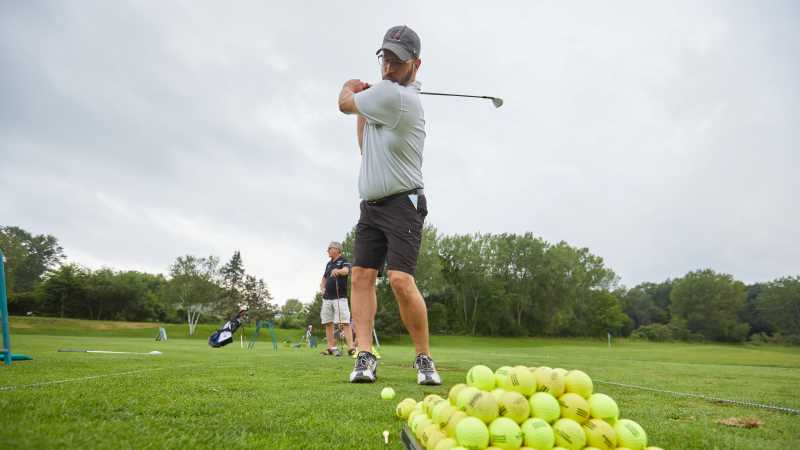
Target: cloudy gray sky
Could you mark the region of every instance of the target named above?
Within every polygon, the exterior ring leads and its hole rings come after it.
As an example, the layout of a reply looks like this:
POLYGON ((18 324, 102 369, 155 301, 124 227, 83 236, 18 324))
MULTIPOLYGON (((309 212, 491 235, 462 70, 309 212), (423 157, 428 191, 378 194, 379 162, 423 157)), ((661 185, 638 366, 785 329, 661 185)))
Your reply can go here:
POLYGON ((360 159, 354 139, 355 120, 338 112, 335 101, 342 82, 353 77, 375 82, 379 72, 374 54, 387 27, 408 23, 423 38, 423 63, 418 77, 426 90, 502 96, 507 104, 496 111, 489 102, 425 97, 427 132, 424 172, 432 222, 442 233, 532 232, 551 242, 563 240, 601 255, 627 286, 679 276, 707 266, 752 283, 800 272, 800 180, 800 3, 792 1, 664 2, 510 2, 503 6, 461 2, 2 1, 0 15, 0 223, 58 237, 70 260, 87 266, 164 272, 178 254, 216 255, 225 260, 239 248, 248 271, 266 280, 279 303, 292 296, 309 302, 318 285, 328 240, 342 238, 358 219, 357 176, 360 159))

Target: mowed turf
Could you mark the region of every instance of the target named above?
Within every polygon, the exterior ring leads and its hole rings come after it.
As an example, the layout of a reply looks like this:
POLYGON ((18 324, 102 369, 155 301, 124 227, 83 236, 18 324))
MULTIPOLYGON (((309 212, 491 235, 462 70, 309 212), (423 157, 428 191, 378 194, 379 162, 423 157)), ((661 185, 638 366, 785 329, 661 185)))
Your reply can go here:
MULTIPOLYGON (((431 392, 444 396, 451 385, 464 381, 466 371, 475 364, 484 364, 494 369, 502 365, 545 366, 582 369, 596 380, 595 391, 611 395, 619 404, 622 416, 639 422, 648 433, 650 444, 670 449, 784 449, 800 447, 800 416, 606 384, 601 380, 800 409, 800 350, 793 348, 617 342, 610 350, 605 343, 582 340, 434 337, 433 353, 446 384, 442 388, 416 386, 412 347, 403 338, 383 344, 378 384, 352 385, 346 382, 353 359, 320 356, 317 349, 281 347, 276 351, 263 338, 253 350, 241 349, 238 341, 222 349, 210 349, 203 339, 172 338, 166 342, 155 342, 152 337, 114 336, 115 331, 86 331, 93 336, 80 336, 79 324, 66 325, 60 321, 49 336, 42 322, 34 329, 16 328, 13 336, 14 352, 32 354, 36 360, 0 368, 0 448, 170 448, 403 449, 398 437, 403 423, 393 415, 395 403, 408 396, 419 400, 431 392), (142 352, 161 350, 161 356, 58 353, 59 347, 142 352), (716 422, 727 417, 754 418, 764 423, 761 428, 745 429, 723 426, 716 422), (379 393, 387 385, 398 391, 394 401, 381 401, 379 393), (382 430, 390 431, 390 445, 383 444, 382 430)), ((300 336, 301 330, 280 330, 281 339, 300 336)))

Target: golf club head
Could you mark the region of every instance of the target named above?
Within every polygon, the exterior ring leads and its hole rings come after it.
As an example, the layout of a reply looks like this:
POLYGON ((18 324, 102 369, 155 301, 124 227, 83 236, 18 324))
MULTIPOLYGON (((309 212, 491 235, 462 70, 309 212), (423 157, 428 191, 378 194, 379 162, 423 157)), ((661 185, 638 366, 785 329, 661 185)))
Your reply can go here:
POLYGON ((503 100, 500 98, 492 98, 492 102, 497 109, 503 105, 503 100))

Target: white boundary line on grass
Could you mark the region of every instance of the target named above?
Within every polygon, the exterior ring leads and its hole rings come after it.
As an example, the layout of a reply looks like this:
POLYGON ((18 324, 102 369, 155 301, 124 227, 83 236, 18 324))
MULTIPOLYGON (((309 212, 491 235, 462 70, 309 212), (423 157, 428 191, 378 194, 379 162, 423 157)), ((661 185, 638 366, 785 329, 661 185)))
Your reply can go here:
POLYGON ((128 375, 138 373, 161 370, 171 368, 178 368, 183 367, 196 366, 197 364, 171 367, 163 367, 142 369, 124 372, 113 373, 109 374, 96 375, 84 377, 59 380, 16 386, 4 386, 0 387, 0 391, 9 391, 27 388, 37 387, 81 381, 85 381, 102 378, 128 375))
POLYGON ((800 410, 788 407, 763 404, 747 401, 724 399, 700 394, 686 393, 675 391, 665 390, 647 387, 607 381, 599 380, 593 380, 598 383, 616 386, 669 394, 677 396, 692 397, 714 402, 732 404, 740 406, 770 410, 795 415, 800 415, 800 410))

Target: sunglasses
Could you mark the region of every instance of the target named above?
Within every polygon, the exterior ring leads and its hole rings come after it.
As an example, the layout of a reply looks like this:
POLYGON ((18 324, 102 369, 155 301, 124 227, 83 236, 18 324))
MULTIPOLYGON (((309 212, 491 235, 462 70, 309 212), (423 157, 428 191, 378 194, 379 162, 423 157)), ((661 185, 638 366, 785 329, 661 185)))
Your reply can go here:
POLYGON ((380 54, 376 57, 378 58, 379 65, 383 66, 384 65, 401 65, 407 63, 395 57, 389 57, 387 58, 384 54, 380 54))

